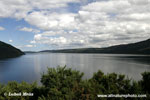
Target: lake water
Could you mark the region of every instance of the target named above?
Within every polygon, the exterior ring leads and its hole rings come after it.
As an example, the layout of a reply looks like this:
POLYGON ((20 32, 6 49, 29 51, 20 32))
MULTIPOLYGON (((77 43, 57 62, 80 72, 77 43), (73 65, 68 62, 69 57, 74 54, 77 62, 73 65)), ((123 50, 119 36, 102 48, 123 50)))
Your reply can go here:
POLYGON ((141 73, 145 71, 150 71, 150 56, 138 55, 134 55, 114 54, 80 54, 62 53, 35 53, 31 54, 27 54, 20 57, 2 60, 0 60, 0 83, 6 83, 9 81, 19 81, 17 82, 25 81, 30 83, 36 81, 40 83, 41 74, 47 71, 47 67, 57 67, 58 65, 62 66, 67 65, 67 67, 78 70, 85 73, 83 78, 91 78, 94 72, 97 72, 98 70, 102 70, 105 74, 115 72, 120 74, 124 74, 131 78, 135 80, 139 80, 143 77, 141 77, 141 73))

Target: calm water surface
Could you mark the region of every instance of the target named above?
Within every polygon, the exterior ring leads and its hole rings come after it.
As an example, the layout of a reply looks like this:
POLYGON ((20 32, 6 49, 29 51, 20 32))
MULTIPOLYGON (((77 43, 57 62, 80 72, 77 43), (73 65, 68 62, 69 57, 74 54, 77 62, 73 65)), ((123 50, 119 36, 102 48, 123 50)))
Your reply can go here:
POLYGON ((150 71, 150 56, 138 55, 134 55, 114 54, 85 54, 57 53, 36 53, 32 54, 27 54, 20 57, 16 58, 1 60, 0 61, 0 83, 6 83, 9 81, 14 81, 14 80, 19 82, 24 81, 26 81, 30 83, 36 81, 40 83, 41 74, 47 71, 47 67, 57 67, 58 65, 62 66, 67 65, 67 67, 78 70, 85 73, 83 78, 88 78, 92 77, 93 73, 98 71, 99 69, 103 71, 105 74, 115 72, 120 74, 124 74, 131 78, 135 80, 139 80, 142 78, 140 73, 144 72, 145 71, 150 71))

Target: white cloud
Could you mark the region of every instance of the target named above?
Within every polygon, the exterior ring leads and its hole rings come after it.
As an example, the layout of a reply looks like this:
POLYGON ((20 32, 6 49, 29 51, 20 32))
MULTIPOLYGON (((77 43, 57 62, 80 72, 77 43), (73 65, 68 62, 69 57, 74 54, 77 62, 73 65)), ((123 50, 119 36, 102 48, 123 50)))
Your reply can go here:
POLYGON ((18 19, 23 18, 27 15, 28 11, 31 11, 32 9, 32 5, 31 7, 29 3, 28 2, 30 1, 26 0, 1 0, 0 3, 0 17, 4 18, 7 17, 14 17, 18 19))
POLYGON ((104 1, 91 3, 87 5, 82 7, 82 10, 91 12, 95 11, 93 12, 97 12, 112 13, 119 13, 124 12, 128 9, 129 9, 131 5, 128 1, 129 0, 111 0, 107 1, 104 1))
POLYGON ((34 40, 29 42, 32 44, 35 44, 37 42, 34 40))
POLYGON ((32 45, 28 44, 30 45, 26 45, 23 47, 31 48, 32 47, 36 47, 36 45, 32 45))
POLYGON ((37 46, 34 44, 35 45, 29 44, 25 45, 22 45, 16 46, 17 48, 21 49, 25 48, 23 49, 27 48, 25 49, 29 48, 33 48, 37 46))
POLYGON ((101 0, 94 0, 98 2, 90 2, 89 4, 81 6, 78 12, 74 13, 68 8, 68 3, 77 3, 89 1, 89 0, 51 0, 13 0, 14 1, 8 0, 0 1, 0 13, 0 17, 14 17, 18 19, 23 18, 27 22, 32 25, 37 27, 42 32, 35 32, 35 29, 25 27, 19 30, 30 32, 38 33, 39 34, 35 34, 33 40, 29 43, 35 44, 37 43, 42 44, 46 44, 51 45, 55 48, 59 48, 86 47, 101 47, 119 44, 123 43, 127 43, 134 42, 149 38, 150 36, 150 0, 101 0))
POLYGON ((1 31, 5 30, 5 28, 0 26, 0 31, 1 31))
POLYGON ((149 2, 149 0, 128 0, 131 4, 138 5, 147 5, 149 2))
POLYGON ((34 37, 35 40, 41 40, 42 38, 42 34, 36 34, 34 37))
POLYGON ((30 14, 25 18, 26 21, 32 25, 34 25, 40 28, 40 29, 47 30, 52 30, 65 29, 63 30, 68 29, 73 29, 74 27, 74 23, 75 19, 73 18, 77 15, 71 13, 61 14, 57 13, 41 12, 34 12, 30 14))
POLYGON ((42 43, 55 45, 55 43, 58 44, 66 44, 67 43, 67 39, 64 37, 49 37, 49 38, 45 36, 40 35, 42 34, 38 34, 34 36, 34 38, 37 44, 38 43, 42 43))
POLYGON ((9 42, 13 42, 14 41, 10 39, 9 42))
POLYGON ((58 48, 62 45, 65 47, 90 47, 101 47, 119 44, 122 43, 127 43, 134 42, 145 39, 150 36, 149 35, 150 25, 150 21, 148 9, 144 9, 145 8, 149 6, 150 4, 142 5, 137 4, 132 2, 130 2, 127 0, 109 0, 111 1, 106 1, 94 2, 89 4, 82 7, 81 8, 78 13, 74 14, 69 13, 61 14, 57 13, 41 12, 34 12, 29 15, 26 19, 29 23, 38 27, 44 30, 49 30, 37 35, 35 35, 34 39, 35 39, 37 43, 42 43, 44 44, 57 45, 58 48), (68 41, 64 43, 60 37, 63 37, 68 41), (35 22, 32 20, 36 19, 35 22), (140 9, 141 6, 143 9, 140 9), (57 38, 54 36, 58 36, 57 38), (42 23, 40 24, 37 23, 42 23))
POLYGON ((31 32, 35 33, 39 33, 41 31, 36 29, 25 27, 18 29, 21 31, 31 32))
POLYGON ((0 3, 0 17, 4 18, 7 17, 11 17, 19 19, 24 18, 28 15, 27 14, 35 10, 35 9, 40 10, 51 10, 57 8, 63 7, 67 7, 68 5, 68 3, 74 3, 72 2, 76 3, 80 1, 81 0, 52 0, 54 1, 50 0, 1 0, 0 3))

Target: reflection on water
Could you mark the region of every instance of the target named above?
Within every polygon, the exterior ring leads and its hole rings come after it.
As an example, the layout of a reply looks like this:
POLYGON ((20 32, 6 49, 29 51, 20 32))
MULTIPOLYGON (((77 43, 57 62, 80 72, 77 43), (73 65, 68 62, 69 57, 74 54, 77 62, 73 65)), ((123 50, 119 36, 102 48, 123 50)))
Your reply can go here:
POLYGON ((142 55, 144 56, 141 55, 139 56, 123 56, 118 58, 122 58, 128 60, 126 61, 131 61, 132 62, 133 61, 138 63, 139 62, 145 64, 149 64, 150 66, 150 56, 146 56, 142 55))
POLYGON ((78 54, 52 53, 36 53, 34 54, 27 54, 23 56, 16 58, 9 59, 3 60, 0 61, 0 82, 3 83, 7 83, 8 81, 12 81, 14 80, 19 82, 24 81, 30 82, 30 83, 35 81, 40 82, 41 74, 47 70, 47 67, 54 67, 67 65, 67 67, 78 70, 85 73, 84 78, 90 78, 93 74, 95 72, 100 69, 101 70, 105 73, 110 73, 114 72, 127 75, 131 78, 137 80, 141 79, 141 77, 140 73, 144 72, 145 71, 150 71, 150 56, 138 55, 133 55, 113 54, 78 54))

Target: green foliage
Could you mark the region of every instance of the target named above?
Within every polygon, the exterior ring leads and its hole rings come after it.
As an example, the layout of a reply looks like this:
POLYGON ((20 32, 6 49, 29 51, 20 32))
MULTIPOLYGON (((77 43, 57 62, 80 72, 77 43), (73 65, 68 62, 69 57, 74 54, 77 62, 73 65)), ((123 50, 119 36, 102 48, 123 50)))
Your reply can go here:
POLYGON ((144 92, 145 93, 146 93, 150 94, 150 72, 146 72, 142 73, 142 75, 143 76, 142 80, 139 82, 142 87, 142 88, 144 92))
MULTIPOLYGON (((36 83, 30 84, 29 84, 25 82, 20 83, 14 82, 10 82, 6 85, 4 85, 0 84, 0 100, 100 100, 107 100, 108 98, 98 98, 97 95, 100 94, 100 95, 105 94, 147 94, 148 97, 150 93, 150 86, 149 88, 150 80, 150 72, 146 72, 142 73, 143 79, 137 82, 125 77, 125 75, 120 75, 115 73, 111 73, 106 75, 101 71, 99 70, 98 72, 94 73, 93 77, 87 80, 83 80, 82 77, 83 77, 83 73, 81 73, 78 71, 70 69, 65 67, 49 68, 48 69, 47 73, 43 73, 41 79, 42 86, 37 86, 36 83), (34 96, 17 96, 12 96, 4 95, 6 92, 7 94, 10 92, 12 93, 17 92, 15 93, 21 92, 21 93, 25 92, 30 93, 34 93, 34 96)), ((111 100, 127 100, 125 99, 132 100, 142 100, 149 99, 149 97, 145 98, 110 98, 108 99, 111 100)))
MULTIPOLYGON (((31 84, 25 83, 27 82, 18 83, 14 81, 15 82, 8 82, 8 84, 6 85, 0 85, 0 100, 20 100, 20 96, 13 96, 15 97, 9 96, 9 93, 21 93, 26 92, 30 93, 28 92, 32 93, 35 88, 37 88, 37 87, 36 83, 31 84)), ((30 99, 35 97, 31 97, 27 96, 25 97, 21 96, 21 100, 29 100, 30 99)))
POLYGON ((131 84, 130 86, 130 81, 129 79, 125 79, 125 76, 123 75, 118 75, 114 73, 108 74, 109 75, 105 75, 100 71, 98 71, 98 72, 94 74, 93 78, 90 80, 94 82, 95 85, 96 83, 97 87, 96 86, 95 90, 101 90, 96 92, 100 93, 101 93, 101 92, 105 94, 117 94, 121 93, 124 94, 128 94, 130 92, 131 84))
POLYGON ((77 91, 76 90, 79 85, 79 84, 82 80, 81 79, 83 75, 83 73, 78 72, 80 71, 71 70, 70 68, 66 69, 66 65, 65 67, 58 67, 57 69, 53 68, 48 68, 48 70, 47 74, 43 74, 42 77, 41 82, 44 86, 46 90, 47 97, 51 97, 52 100, 73 100, 71 99, 75 98, 75 94, 77 94, 77 91))

